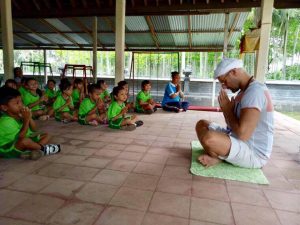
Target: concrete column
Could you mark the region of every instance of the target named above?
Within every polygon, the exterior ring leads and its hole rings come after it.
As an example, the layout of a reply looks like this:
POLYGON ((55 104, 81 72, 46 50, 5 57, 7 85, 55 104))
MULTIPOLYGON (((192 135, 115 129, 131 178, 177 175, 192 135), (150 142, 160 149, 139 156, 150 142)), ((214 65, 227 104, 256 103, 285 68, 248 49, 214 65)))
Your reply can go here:
POLYGON ((13 45, 13 38, 12 19, 11 0, 2 0, 0 1, 1 7, 1 23, 2 37, 3 53, 4 73, 4 79, 12 79, 14 78, 13 73, 14 64, 13 45))
POLYGON ((125 45, 125 10, 126 0, 116 0, 116 14, 115 35, 115 83, 116 85, 119 81, 124 80, 124 65, 125 51, 124 53, 125 45))
POLYGON ((93 75, 94 83, 98 82, 97 81, 97 42, 98 44, 97 37, 97 19, 96 15, 93 19, 93 75))
MULTIPOLYGON (((47 69, 46 65, 47 61, 47 52, 45 48, 43 51, 44 65, 45 65, 44 68, 44 83, 47 84, 48 78, 47 73, 47 69)), ((49 67, 49 71, 50 73, 50 69, 49 67)))
POLYGON ((257 60, 255 74, 255 78, 260 82, 264 83, 265 81, 265 75, 267 71, 268 62, 269 42, 270 35, 272 22, 272 16, 273 6, 274 0, 262 0, 261 4, 261 8, 262 18, 261 25, 260 42, 259 49, 256 60, 257 60))

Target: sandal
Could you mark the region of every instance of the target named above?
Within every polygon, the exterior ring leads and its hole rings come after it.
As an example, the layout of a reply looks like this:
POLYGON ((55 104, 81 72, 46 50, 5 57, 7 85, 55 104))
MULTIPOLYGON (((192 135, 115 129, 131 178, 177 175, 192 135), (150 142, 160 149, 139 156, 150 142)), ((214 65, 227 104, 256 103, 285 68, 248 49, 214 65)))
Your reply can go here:
POLYGON ((144 124, 143 121, 139 120, 135 122, 137 128, 138 127, 139 127, 143 125, 144 124))

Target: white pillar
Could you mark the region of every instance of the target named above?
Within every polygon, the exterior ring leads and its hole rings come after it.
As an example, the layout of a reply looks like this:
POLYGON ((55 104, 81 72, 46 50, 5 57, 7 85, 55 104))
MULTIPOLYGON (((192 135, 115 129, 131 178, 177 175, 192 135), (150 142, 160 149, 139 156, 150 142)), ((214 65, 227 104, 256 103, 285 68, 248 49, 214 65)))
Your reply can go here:
POLYGON ((228 42, 229 41, 228 38, 228 29, 229 17, 229 13, 226 13, 225 16, 224 31, 224 38, 223 53, 223 58, 227 56, 228 42))
MULTIPOLYGON (((44 83, 47 84, 48 78, 47 73, 47 69, 46 65, 47 61, 47 53, 45 48, 43 51, 44 65, 44 83)), ((49 67, 49 71, 50 73, 50 69, 49 67)))
POLYGON ((119 81, 124 80, 124 61, 125 55, 124 51, 125 47, 125 10, 126 0, 116 0, 116 17, 115 22, 116 20, 115 29, 115 83, 116 85, 119 81))
POLYGON ((0 1, 1 5, 1 23, 2 37, 3 53, 4 73, 4 79, 13 79, 14 58, 13 51, 13 38, 12 19, 11 0, 2 0, 0 1))
POLYGON ((98 82, 97 81, 97 42, 98 44, 97 37, 97 19, 96 15, 93 19, 93 75, 94 83, 98 82))
POLYGON ((269 40, 272 22, 272 16, 273 6, 274 0, 262 0, 261 7, 262 18, 261 25, 260 42, 259 49, 256 60, 257 60, 255 73, 255 77, 258 81, 263 83, 265 80, 265 75, 267 71, 268 61, 269 44, 269 40))

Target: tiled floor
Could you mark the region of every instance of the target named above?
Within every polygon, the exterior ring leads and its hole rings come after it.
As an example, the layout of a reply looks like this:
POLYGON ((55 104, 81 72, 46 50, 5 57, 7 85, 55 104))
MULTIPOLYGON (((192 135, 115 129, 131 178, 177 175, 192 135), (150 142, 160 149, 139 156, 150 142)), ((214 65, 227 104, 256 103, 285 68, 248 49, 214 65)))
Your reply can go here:
POLYGON ((271 184, 267 186, 244 183, 225 180, 192 176, 189 172, 190 156, 190 141, 197 139, 194 129, 196 121, 203 118, 223 123, 222 114, 213 112, 200 112, 190 111, 185 113, 175 114, 159 111, 152 116, 142 115, 145 125, 132 132, 111 130, 105 127, 93 127, 74 124, 62 124, 51 120, 41 125, 42 129, 53 135, 52 142, 62 144, 63 148, 61 154, 45 157, 37 161, 8 160, 0 159, 0 225, 35 225, 39 224, 68 225, 204 225, 223 224, 252 225, 260 224, 265 225, 300 225, 300 162, 300 127, 300 123, 276 113, 276 126, 274 146, 272 158, 263 170, 271 184))

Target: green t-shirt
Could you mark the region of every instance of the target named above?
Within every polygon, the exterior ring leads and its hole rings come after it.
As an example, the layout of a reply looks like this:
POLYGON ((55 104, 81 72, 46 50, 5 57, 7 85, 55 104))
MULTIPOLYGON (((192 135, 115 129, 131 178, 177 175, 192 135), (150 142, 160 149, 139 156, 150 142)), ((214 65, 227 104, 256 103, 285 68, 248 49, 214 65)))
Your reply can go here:
POLYGON ((152 98, 150 93, 148 92, 141 91, 137 94, 136 99, 136 108, 138 111, 143 110, 143 109, 140 104, 139 102, 142 101, 142 102, 146 102, 152 98))
POLYGON ((20 92, 21 96, 24 96, 25 93, 28 92, 22 85, 18 90, 20 92))
POLYGON ((117 101, 113 101, 110 105, 108 109, 107 114, 108 120, 111 120, 120 113, 125 106, 125 103, 123 103, 119 105, 117 101))
MULTIPOLYGON (((53 104, 53 108, 56 113, 60 107, 61 108, 65 103, 66 105, 66 99, 63 99, 65 98, 61 95, 59 95, 56 99, 53 104)), ((67 106, 60 111, 61 112, 70 112, 70 110, 69 106, 67 106)), ((68 98, 71 98, 71 104, 73 107, 73 101, 71 96, 68 98)))
POLYGON ((109 94, 108 90, 106 90, 99 95, 102 100, 104 101, 107 96, 110 97, 110 92, 109 94))
MULTIPOLYGON (((19 135, 21 129, 24 123, 20 120, 16 120, 15 118, 11 117, 6 114, 4 114, 0 119, 0 128, 1 126, 0 133, 0 153, 4 153, 13 149, 16 142, 17 142, 19 135)), ((26 137, 30 137, 33 133, 30 129, 29 127, 26 134, 26 137)))
POLYGON ((53 98, 57 97, 57 91, 55 90, 51 90, 47 88, 45 92, 46 96, 49 98, 53 98))
POLYGON ((85 98, 81 103, 79 109, 79 116, 86 116, 96 105, 95 101, 94 103, 90 98, 85 98))
MULTIPOLYGON (((25 106, 27 106, 38 101, 40 98, 41 97, 37 94, 34 94, 29 91, 27 91, 21 96, 22 98, 22 100, 25 106)), ((37 105, 31 108, 32 112, 33 111, 41 110, 42 108, 40 104, 37 105)))
POLYGON ((75 106, 76 105, 79 103, 80 97, 80 91, 77 89, 73 89, 72 96, 72 98, 75 106))

